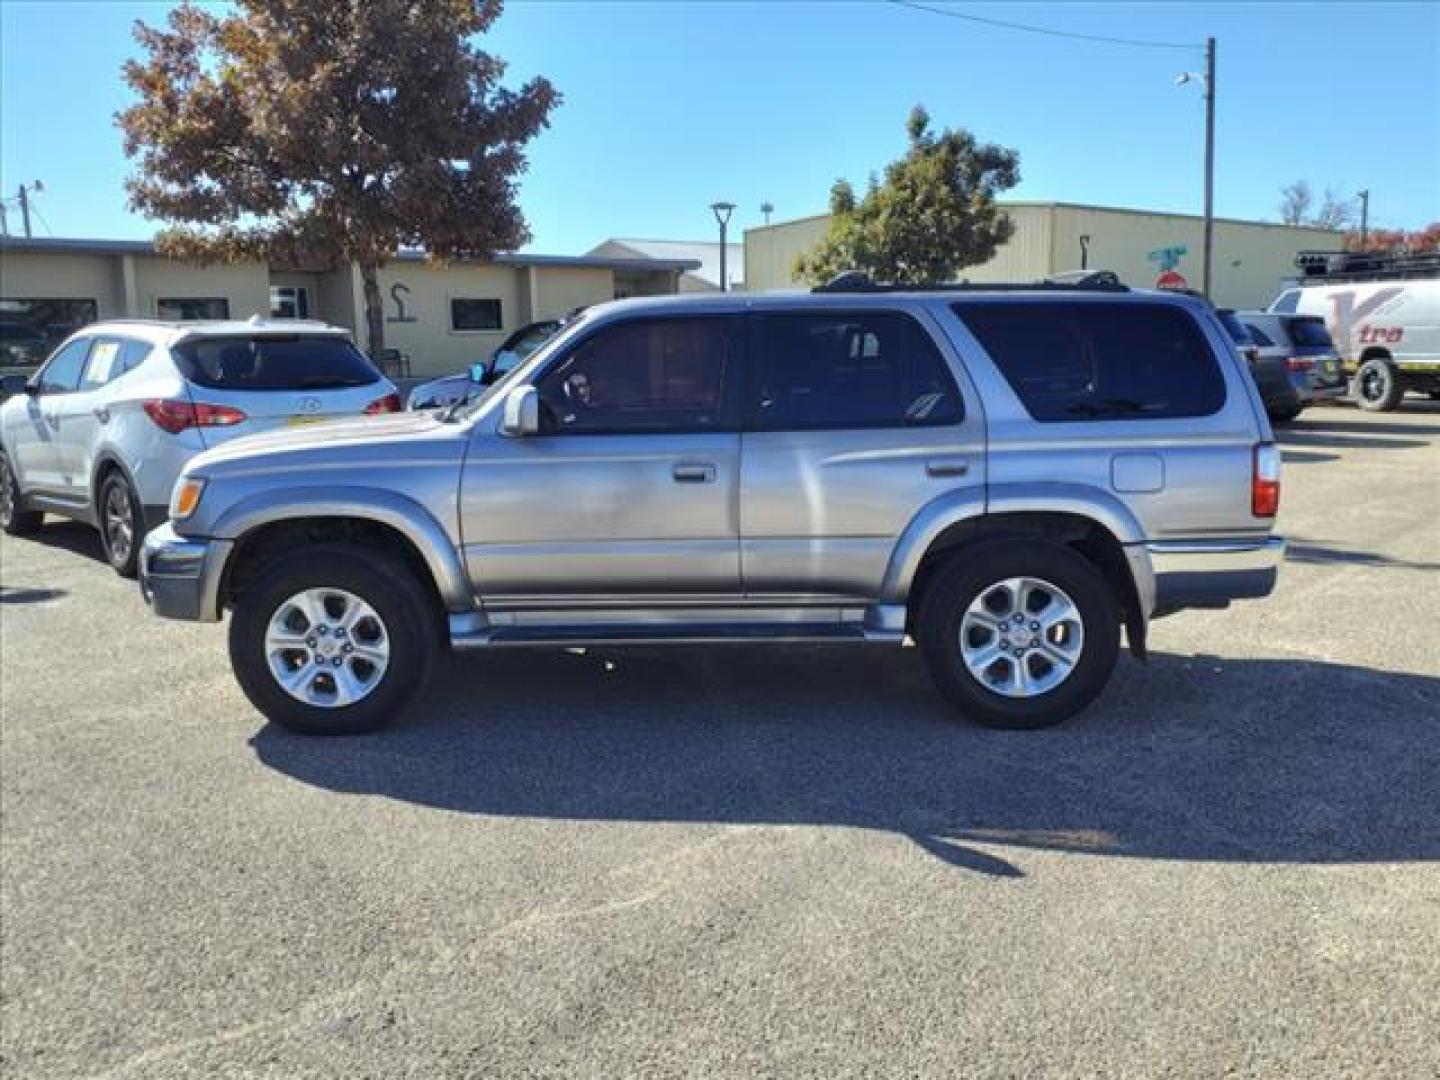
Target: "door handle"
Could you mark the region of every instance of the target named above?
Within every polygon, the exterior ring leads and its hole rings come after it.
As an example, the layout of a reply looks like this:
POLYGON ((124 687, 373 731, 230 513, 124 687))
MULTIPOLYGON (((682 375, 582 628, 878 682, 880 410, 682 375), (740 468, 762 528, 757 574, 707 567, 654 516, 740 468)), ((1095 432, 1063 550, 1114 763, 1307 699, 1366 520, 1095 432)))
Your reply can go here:
POLYGON ((677 463, 672 467, 672 477, 676 482, 685 483, 706 483, 715 481, 716 469, 713 464, 677 463))
POLYGON ((928 476, 937 478, 950 477, 957 477, 967 475, 969 466, 966 461, 952 459, 933 459, 926 462, 926 471, 928 476))

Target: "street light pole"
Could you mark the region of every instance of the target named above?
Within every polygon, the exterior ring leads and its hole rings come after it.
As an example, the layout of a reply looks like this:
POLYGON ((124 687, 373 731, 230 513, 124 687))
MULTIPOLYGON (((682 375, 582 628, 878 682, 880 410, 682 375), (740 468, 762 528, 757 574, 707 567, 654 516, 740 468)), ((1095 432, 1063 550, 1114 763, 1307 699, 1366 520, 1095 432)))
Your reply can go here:
POLYGON ((710 208, 719 226, 720 244, 720 291, 728 291, 727 258, 727 229, 730 218, 735 208, 735 204, 727 202, 717 202, 711 204, 710 208))
POLYGON ((1204 223, 1202 292, 1210 299, 1212 285, 1213 245, 1214 128, 1215 122, 1216 60, 1216 39, 1208 36, 1206 46, 1205 104, 1206 109, 1205 140, 1204 223))
POLYGON ((1368 209, 1370 194, 1369 189, 1364 189, 1357 194, 1361 202, 1360 231, 1359 247, 1362 252, 1366 249, 1368 229, 1368 209))

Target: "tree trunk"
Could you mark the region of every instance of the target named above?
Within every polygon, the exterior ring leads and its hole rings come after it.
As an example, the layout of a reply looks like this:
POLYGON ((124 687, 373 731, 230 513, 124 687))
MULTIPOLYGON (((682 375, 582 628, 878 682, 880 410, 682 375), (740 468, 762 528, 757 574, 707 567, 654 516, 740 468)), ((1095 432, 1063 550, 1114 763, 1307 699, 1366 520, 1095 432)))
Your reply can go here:
POLYGON ((360 268, 362 276, 367 333, 367 348, 371 359, 378 364, 381 352, 384 347, 384 319, 382 299, 378 283, 378 265, 370 263, 362 263, 360 268))

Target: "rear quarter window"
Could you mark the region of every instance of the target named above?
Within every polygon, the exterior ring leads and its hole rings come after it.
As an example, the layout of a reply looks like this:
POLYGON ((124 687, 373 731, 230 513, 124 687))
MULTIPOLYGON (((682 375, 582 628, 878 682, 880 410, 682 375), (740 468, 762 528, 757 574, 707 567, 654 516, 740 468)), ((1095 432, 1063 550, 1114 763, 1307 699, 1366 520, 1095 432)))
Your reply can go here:
POLYGON ((185 379, 205 388, 244 391, 341 389, 375 384, 382 377, 366 357, 347 339, 333 336, 303 335, 258 335, 191 339, 172 347, 172 354, 185 379))
POLYGON ((1333 341, 1323 320, 1317 317, 1311 318, 1297 318, 1289 320, 1286 328, 1292 344, 1300 347, 1319 348, 1333 348, 1333 341))
POLYGON ((1155 303, 997 303, 971 302, 953 305, 955 313, 981 343, 1034 420, 1048 422, 1163 419, 1204 416, 1217 412, 1225 402, 1225 382, 1211 347, 1194 318, 1179 306, 1155 303))

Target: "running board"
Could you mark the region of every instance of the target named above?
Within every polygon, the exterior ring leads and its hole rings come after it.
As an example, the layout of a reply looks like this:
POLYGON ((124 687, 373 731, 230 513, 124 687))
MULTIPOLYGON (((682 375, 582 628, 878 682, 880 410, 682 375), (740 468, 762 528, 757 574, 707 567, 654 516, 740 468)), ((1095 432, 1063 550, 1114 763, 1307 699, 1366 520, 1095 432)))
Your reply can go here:
POLYGON ((619 624, 491 626, 456 625, 461 620, 451 619, 451 642, 454 649, 539 646, 562 647, 606 645, 716 644, 769 642, 786 643, 901 643, 904 634, 888 630, 868 629, 859 624, 817 623, 695 623, 680 625, 652 624, 619 624))

